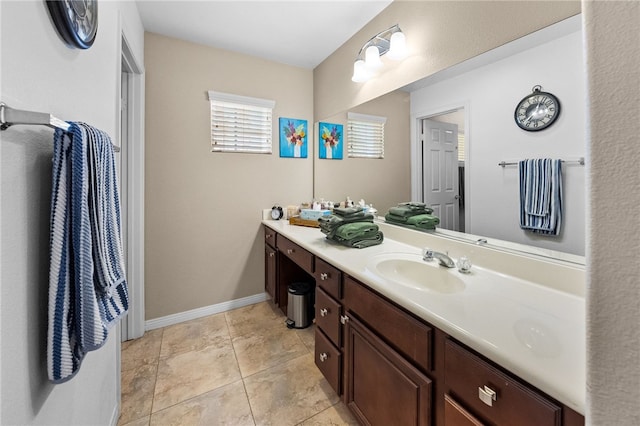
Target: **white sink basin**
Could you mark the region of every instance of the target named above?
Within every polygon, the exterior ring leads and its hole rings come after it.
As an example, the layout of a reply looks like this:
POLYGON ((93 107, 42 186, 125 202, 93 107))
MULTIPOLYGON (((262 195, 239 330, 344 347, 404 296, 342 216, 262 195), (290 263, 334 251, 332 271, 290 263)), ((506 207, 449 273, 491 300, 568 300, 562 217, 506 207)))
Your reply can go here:
POLYGON ((424 261, 420 255, 407 254, 403 253, 390 253, 372 257, 369 261, 367 267, 370 271, 392 282, 405 286, 420 290, 430 291, 438 293, 457 293, 463 291, 466 287, 464 282, 459 276, 459 272, 454 268, 446 268, 442 266, 435 260, 431 262, 424 261))

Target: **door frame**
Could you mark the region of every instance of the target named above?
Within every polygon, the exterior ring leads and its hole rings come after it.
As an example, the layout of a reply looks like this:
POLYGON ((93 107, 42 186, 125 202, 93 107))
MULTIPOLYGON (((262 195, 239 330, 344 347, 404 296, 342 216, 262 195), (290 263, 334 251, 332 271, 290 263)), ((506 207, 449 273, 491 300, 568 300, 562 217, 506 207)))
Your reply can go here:
POLYGON ((144 96, 145 78, 144 69, 140 65, 142 58, 135 57, 120 22, 121 50, 117 73, 118 77, 117 124, 119 139, 122 125, 120 92, 122 84, 122 71, 126 66, 128 73, 128 103, 127 107, 128 123, 127 142, 120 154, 126 156, 127 174, 126 203, 128 208, 126 222, 128 227, 127 256, 127 279, 129 286, 129 312, 123 322, 121 339, 126 340, 142 337, 145 330, 144 293, 144 157, 145 149, 144 126, 144 96))
MULTIPOLYGON (((421 199, 423 193, 422 164, 422 150, 420 130, 420 124, 422 120, 449 113, 460 109, 464 109, 464 115, 465 123, 464 130, 465 152, 465 195, 471 193, 472 182, 470 180, 471 165, 470 158, 471 134, 470 130, 471 126, 470 117, 470 104, 469 100, 463 100, 424 111, 419 111, 410 115, 410 126, 411 144, 410 148, 411 188, 411 199, 416 201, 421 199)), ((472 209, 465 199, 465 213, 464 218, 465 228, 465 232, 471 232, 470 228, 472 209)))

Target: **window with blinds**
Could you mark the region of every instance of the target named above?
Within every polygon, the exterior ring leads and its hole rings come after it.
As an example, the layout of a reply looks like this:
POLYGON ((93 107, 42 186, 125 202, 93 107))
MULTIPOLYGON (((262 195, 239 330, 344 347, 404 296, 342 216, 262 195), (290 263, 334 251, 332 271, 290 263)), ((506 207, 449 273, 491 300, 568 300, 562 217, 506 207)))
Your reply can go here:
POLYGON ((375 158, 380 159, 384 158, 384 128, 386 121, 386 117, 375 116, 348 112, 347 120, 348 156, 354 158, 375 158))
POLYGON ((209 98, 211 106, 211 152, 226 152, 272 154, 272 112, 275 105, 275 101, 264 99, 243 96, 213 91, 209 91, 209 98))
POLYGON ((465 161, 465 142, 464 133, 460 132, 459 134, 458 132, 458 161, 463 162, 465 161))

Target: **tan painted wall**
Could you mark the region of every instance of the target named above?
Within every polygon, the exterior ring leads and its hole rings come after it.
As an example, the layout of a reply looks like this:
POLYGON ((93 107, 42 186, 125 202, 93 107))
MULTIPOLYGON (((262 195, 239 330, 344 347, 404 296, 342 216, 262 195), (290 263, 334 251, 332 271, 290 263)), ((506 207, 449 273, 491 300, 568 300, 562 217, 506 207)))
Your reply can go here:
POLYGON ((640 424, 640 312, 640 263, 637 256, 640 251, 640 221, 637 211, 640 200, 640 173, 637 166, 640 161, 639 125, 640 108, 638 101, 640 95, 640 3, 627 1, 617 2, 597 2, 585 0, 583 17, 585 30, 590 129, 590 143, 588 161, 590 199, 587 261, 588 259, 587 384, 588 394, 587 425, 635 425, 640 424))
POLYGON ((376 17, 314 70, 314 114, 316 121, 345 110, 432 74, 527 34, 571 16, 580 13, 580 1, 395 1, 376 17), (351 81, 354 60, 360 48, 373 35, 398 23, 407 37, 407 43, 411 53, 409 57, 399 63, 383 59, 387 64, 377 78, 364 83, 355 83, 351 81))
POLYGON ((308 120, 309 127, 313 124, 313 96, 312 71, 258 59, 244 55, 185 42, 146 32, 145 39, 146 89, 145 260, 145 315, 148 320, 257 294, 263 291, 263 245, 260 210, 276 203, 284 205, 312 199, 312 143, 306 159, 279 158, 277 118, 281 116, 308 120), (274 151, 273 155, 211 153, 208 89, 275 100, 274 121, 274 151))
MULTIPOLYGON (((343 160, 316 160, 314 194, 315 198, 342 202, 348 195, 355 201, 363 198, 368 204, 372 203, 381 215, 397 203, 410 200, 410 162, 409 93, 396 91, 349 110, 354 112, 388 117, 385 126, 385 159, 372 159, 348 158, 346 145, 343 154, 343 160)), ((341 112, 324 121, 343 125, 346 134, 347 112, 341 112)))

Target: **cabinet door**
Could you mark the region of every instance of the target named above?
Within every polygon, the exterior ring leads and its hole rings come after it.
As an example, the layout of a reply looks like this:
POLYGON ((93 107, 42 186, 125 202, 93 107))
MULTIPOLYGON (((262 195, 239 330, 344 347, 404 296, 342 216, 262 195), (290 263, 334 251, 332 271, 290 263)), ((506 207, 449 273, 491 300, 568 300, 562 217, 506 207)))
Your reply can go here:
POLYGON ((467 411, 449 395, 445 394, 444 400, 445 404, 444 414, 445 426, 483 426, 485 425, 467 411))
POLYGON ((347 404, 361 423, 365 425, 424 426, 431 424, 432 382, 423 374, 355 319, 350 317, 346 325, 346 399, 347 404))
POLYGON ((277 261, 276 250, 271 247, 267 244, 265 244, 265 290, 271 297, 274 303, 278 303, 277 296, 278 298, 278 294, 276 290, 277 278, 277 261))

